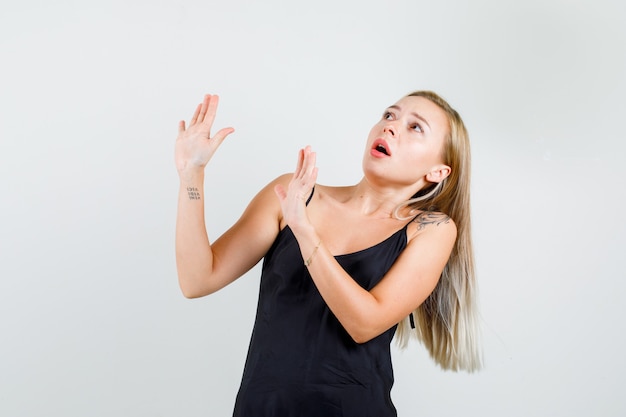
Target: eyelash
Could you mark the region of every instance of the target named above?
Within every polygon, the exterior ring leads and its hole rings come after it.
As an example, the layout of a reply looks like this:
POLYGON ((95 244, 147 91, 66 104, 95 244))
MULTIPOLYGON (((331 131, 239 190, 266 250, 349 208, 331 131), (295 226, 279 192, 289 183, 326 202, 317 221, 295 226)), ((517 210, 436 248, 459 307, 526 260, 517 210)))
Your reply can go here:
MULTIPOLYGON (((419 133, 423 133, 423 129, 421 125, 418 123, 413 123, 410 128, 417 131, 419 133)), ((385 112, 383 115, 383 119, 388 120, 390 116, 392 116, 394 115, 390 112, 385 112)))
POLYGON ((413 124, 411 128, 414 129, 415 129, 416 126, 419 129, 417 130, 419 133, 423 133, 423 129, 420 124, 416 123, 414 124, 413 124))

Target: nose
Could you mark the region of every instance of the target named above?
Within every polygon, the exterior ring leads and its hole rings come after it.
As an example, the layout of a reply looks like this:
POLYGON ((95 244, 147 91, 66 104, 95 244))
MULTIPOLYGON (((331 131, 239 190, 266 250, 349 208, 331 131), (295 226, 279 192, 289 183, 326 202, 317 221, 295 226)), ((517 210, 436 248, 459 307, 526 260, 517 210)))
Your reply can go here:
POLYGON ((387 122, 383 128, 383 132, 388 133, 393 137, 395 137, 397 133, 397 130, 395 126, 390 122, 387 122))

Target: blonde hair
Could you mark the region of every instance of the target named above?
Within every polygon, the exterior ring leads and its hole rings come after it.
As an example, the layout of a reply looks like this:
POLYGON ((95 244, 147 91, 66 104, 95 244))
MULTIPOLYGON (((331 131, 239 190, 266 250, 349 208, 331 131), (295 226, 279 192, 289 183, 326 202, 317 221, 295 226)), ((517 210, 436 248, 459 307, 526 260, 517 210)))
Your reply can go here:
POLYGON ((446 214, 455 222, 457 229, 457 238, 448 261, 434 290, 429 296, 413 313, 416 328, 412 329, 408 318, 399 323, 396 335, 398 343, 404 347, 412 335, 417 337, 426 347, 434 361, 444 369, 457 371, 462 370, 470 372, 478 370, 482 367, 482 355, 479 343, 479 334, 476 279, 474 269, 474 258, 471 237, 470 210, 470 155, 469 136, 460 115, 442 98, 432 91, 417 91, 406 96, 423 97, 439 106, 447 115, 449 123, 449 131, 445 139, 442 155, 444 163, 451 167, 451 173, 445 180, 425 190, 421 190, 411 199, 398 206, 394 214, 398 217, 399 210, 405 206, 413 210, 430 211, 438 211, 446 214))

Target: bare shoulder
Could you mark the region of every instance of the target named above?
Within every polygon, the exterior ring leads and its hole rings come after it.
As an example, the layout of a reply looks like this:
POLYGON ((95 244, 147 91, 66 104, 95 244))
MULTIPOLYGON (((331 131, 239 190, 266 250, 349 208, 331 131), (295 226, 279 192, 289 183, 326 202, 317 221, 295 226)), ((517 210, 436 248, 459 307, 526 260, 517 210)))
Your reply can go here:
POLYGON ((279 184, 287 187, 292 176, 292 174, 283 174, 277 177, 268 183, 260 190, 255 198, 266 199, 274 201, 275 197, 274 192, 274 187, 279 184))
POLYGON ((416 215, 410 225, 411 231, 410 235, 412 240, 419 236, 447 240, 452 240, 456 239, 457 231, 456 225, 452 218, 445 213, 433 211, 424 211, 416 215))
POLYGON ((453 220, 446 214, 441 212, 427 211, 423 211, 415 217, 413 221, 417 226, 418 230, 423 230, 430 226, 433 227, 438 227, 443 225, 442 229, 451 228, 456 230, 456 226, 453 220))
POLYGON ((275 194, 274 188, 279 184, 287 187, 292 174, 284 174, 277 177, 265 185, 253 198, 244 212, 240 221, 249 220, 255 220, 266 221, 272 219, 271 223, 275 223, 277 228, 282 216, 279 202, 275 194))
POLYGON ((273 180, 271 184, 281 184, 287 186, 293 176, 293 173, 285 173, 281 175, 280 175, 273 180))

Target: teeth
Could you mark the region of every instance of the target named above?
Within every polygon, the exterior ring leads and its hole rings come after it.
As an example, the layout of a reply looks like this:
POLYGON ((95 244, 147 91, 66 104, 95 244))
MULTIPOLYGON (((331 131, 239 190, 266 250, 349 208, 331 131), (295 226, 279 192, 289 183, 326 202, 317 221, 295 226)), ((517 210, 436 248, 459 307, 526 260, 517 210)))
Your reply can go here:
POLYGON ((388 155, 388 153, 386 149, 383 145, 379 144, 378 144, 376 148, 376 150, 385 154, 388 155))

